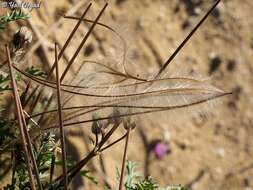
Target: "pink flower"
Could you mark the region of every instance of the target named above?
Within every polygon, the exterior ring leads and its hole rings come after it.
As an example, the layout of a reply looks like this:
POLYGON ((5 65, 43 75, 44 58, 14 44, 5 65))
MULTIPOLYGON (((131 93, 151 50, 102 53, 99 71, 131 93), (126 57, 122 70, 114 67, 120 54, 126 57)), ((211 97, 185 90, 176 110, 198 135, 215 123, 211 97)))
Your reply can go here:
POLYGON ((161 159, 165 156, 170 152, 170 148, 168 144, 169 143, 167 143, 160 141, 161 142, 157 142, 155 145, 153 150, 155 155, 158 159, 161 159))

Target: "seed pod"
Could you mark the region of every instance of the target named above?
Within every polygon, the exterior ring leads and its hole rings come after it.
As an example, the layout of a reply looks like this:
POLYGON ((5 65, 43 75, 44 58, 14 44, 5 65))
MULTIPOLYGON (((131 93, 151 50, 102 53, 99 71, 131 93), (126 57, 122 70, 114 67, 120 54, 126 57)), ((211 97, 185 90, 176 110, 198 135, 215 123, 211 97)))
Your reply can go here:
POLYGON ((120 124, 121 122, 121 118, 119 117, 120 113, 119 109, 115 108, 113 108, 113 113, 111 114, 111 118, 109 119, 109 123, 114 124, 120 124))
POLYGON ((12 47, 14 53, 15 52, 26 47, 28 44, 32 42, 32 33, 27 27, 23 26, 14 34, 12 41, 12 45, 11 43, 12 47))
POLYGON ((128 130, 130 128, 132 131, 136 126, 136 122, 131 119, 133 118, 129 117, 127 117, 123 119, 123 125, 126 130, 128 130))
MULTIPOLYGON (((94 134, 100 134, 102 132, 103 128, 103 126, 101 122, 99 121, 93 121, 91 128, 91 132, 94 134)), ((95 120, 99 118, 100 117, 96 114, 95 114, 91 117, 95 120)))

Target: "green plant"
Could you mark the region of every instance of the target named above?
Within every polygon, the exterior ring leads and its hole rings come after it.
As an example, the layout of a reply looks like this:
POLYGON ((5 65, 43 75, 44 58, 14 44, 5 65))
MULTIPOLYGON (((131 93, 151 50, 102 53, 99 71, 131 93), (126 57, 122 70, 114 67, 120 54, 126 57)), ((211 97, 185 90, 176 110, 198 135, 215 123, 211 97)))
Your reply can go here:
MULTIPOLYGON (((162 77, 163 73, 169 64, 219 2, 218 0, 214 5, 161 68, 159 72, 154 74, 152 79, 141 78, 130 74, 126 66, 126 42, 122 36, 109 26, 99 22, 99 20, 108 5, 106 3, 94 20, 85 19, 86 14, 90 8, 90 3, 80 18, 65 16, 65 18, 78 21, 58 54, 58 45, 55 43, 55 61, 49 71, 43 71, 32 66, 24 70, 18 66, 18 60, 14 59, 17 52, 6 46, 6 63, 10 69, 7 77, 1 76, 0 82, 3 86, 0 90, 4 91, 11 90, 14 98, 15 114, 9 114, 7 119, 0 117, 1 156, 8 158, 10 162, 0 162, 3 166, 4 172, 2 172, 1 178, 10 171, 12 172, 12 182, 3 189, 22 189, 26 188, 51 190, 68 189, 70 184, 78 173, 97 184, 95 178, 91 176, 87 170, 82 170, 90 160, 119 142, 125 139, 125 145, 121 170, 118 175, 120 190, 124 187, 128 190, 151 190, 160 188, 152 179, 139 180, 140 176, 136 170, 136 163, 126 162, 128 146, 131 131, 137 126, 133 116, 149 113, 159 112, 190 107, 230 94, 217 89, 210 85, 203 85, 203 81, 189 77, 162 77), (80 68, 68 82, 64 81, 70 69, 96 25, 111 32, 118 37, 123 47, 123 56, 119 64, 123 67, 120 69, 92 60, 84 60, 80 68), (65 144, 65 128, 85 123, 90 123, 94 146, 88 154, 78 162, 71 160, 66 153, 65 144), (58 64, 78 28, 83 21, 91 23, 90 28, 75 51, 63 73, 60 76, 58 64), (125 128, 125 134, 119 138, 109 143, 109 139, 121 126, 125 128), (73 106, 72 101, 74 102, 76 97, 80 98, 86 105, 73 106), (125 167, 128 175, 124 184, 125 167), (62 173, 56 173, 55 169, 62 169, 62 173), (87 114, 92 114, 92 118, 87 118, 87 114), (81 76, 80 80, 76 81, 77 76, 81 76), (22 84, 17 83, 17 77, 22 84), (151 106, 150 102, 157 102, 151 106), (91 72, 88 67, 94 68, 91 72), (79 73, 82 69, 85 73, 79 73), (164 99, 171 99, 165 102, 164 99), (58 129, 59 133, 54 132, 58 129)), ((1 18, 1 29, 7 23, 19 19, 26 19, 28 16, 19 11, 7 15, 1 18)), ((25 39, 26 35, 16 42, 29 42, 31 38, 25 39)), ((22 50, 24 43, 17 43, 16 50, 22 50)), ((184 190, 183 186, 167 187, 167 188, 184 190)), ((5 106, 2 111, 9 107, 5 106)))
POLYGON ((8 13, 5 15, 0 17, 0 31, 4 29, 5 29, 7 23, 19 20, 24 20, 29 18, 29 16, 21 11, 22 10, 14 10, 10 13, 8 13))
POLYGON ((1 74, 0 75, 0 93, 3 93, 5 91, 10 90, 9 84, 8 83, 10 79, 8 75, 6 76, 5 76, 1 74))
POLYGON ((39 77, 46 78, 47 76, 45 72, 39 68, 34 67, 36 66, 30 66, 32 67, 27 67, 25 71, 29 74, 33 76, 39 77))
MULTIPOLYGON (((188 190, 188 189, 180 185, 176 186, 169 186, 162 188, 164 187, 159 187, 159 185, 150 177, 147 179, 141 179, 142 175, 135 169, 137 169, 137 165, 135 162, 127 161, 126 166, 127 175, 126 176, 126 180, 124 186, 126 190, 188 190)), ((119 180, 120 174, 120 173, 118 169, 117 170, 117 174, 119 180)), ((108 188, 106 188, 106 190, 111 190, 108 188)))

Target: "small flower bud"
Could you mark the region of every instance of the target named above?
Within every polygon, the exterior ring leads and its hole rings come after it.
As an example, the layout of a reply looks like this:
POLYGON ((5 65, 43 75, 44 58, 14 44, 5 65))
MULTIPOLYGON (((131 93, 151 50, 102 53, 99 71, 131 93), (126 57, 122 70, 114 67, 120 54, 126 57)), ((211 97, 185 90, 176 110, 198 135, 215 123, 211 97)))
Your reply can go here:
MULTIPOLYGON (((100 134, 102 132, 103 128, 103 126, 101 122, 99 121, 93 121, 92 125, 91 130, 93 134, 100 134)), ((96 114, 95 114, 91 117, 95 120, 99 118, 100 117, 96 114)))
POLYGON ((115 108, 113 110, 113 114, 112 112, 111 117, 109 120, 109 123, 114 124, 120 124, 121 122, 121 118, 118 116, 120 116, 120 112, 119 109, 115 108))
POLYGON ((136 126, 136 122, 131 119, 131 117, 127 117, 123 119, 123 125, 126 130, 128 130, 130 128, 132 131, 136 126))

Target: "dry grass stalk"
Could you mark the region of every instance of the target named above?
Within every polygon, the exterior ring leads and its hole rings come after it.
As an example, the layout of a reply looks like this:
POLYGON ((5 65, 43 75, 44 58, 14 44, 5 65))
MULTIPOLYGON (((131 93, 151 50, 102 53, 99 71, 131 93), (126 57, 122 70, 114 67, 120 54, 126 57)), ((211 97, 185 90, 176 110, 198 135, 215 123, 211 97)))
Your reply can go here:
MULTIPOLYGON (((87 33, 86 34, 80 44, 76 51, 69 62, 62 75, 60 81, 62 82, 66 75, 69 69, 74 62, 79 53, 87 40, 95 26, 96 26, 96 24, 102 15, 108 5, 107 2, 100 12, 96 18, 94 22, 87 33)), ((81 17, 79 22, 81 22, 82 18, 81 17)), ((79 24, 80 26, 80 23, 79 24)))
POLYGON ((181 50, 191 37, 203 23, 207 18, 220 2, 222 0, 217 0, 211 8, 204 16, 199 22, 188 35, 178 47, 175 51, 169 58, 161 68, 157 74, 156 76, 155 74, 155 79, 158 78, 167 67, 170 63, 176 56, 179 52, 181 50))
POLYGON ((127 152, 128 148, 129 140, 130 135, 131 127, 128 127, 125 141, 125 145, 124 150, 122 163, 120 176, 119 189, 120 190, 122 190, 124 181, 124 175, 126 160, 127 156, 127 152))
POLYGON ((63 126, 63 125, 62 106, 60 105, 62 104, 61 97, 61 88, 59 72, 58 59, 57 43, 56 45, 55 43, 55 62, 56 74, 57 92, 58 112, 59 120, 60 138, 61 142, 62 160, 63 164, 62 165, 63 176, 64 188, 66 190, 68 189, 68 185, 67 168, 67 158, 65 144, 65 136, 63 126))
POLYGON ((20 133, 21 134, 22 144, 24 151, 25 155, 25 159, 29 176, 30 185, 32 190, 34 190, 36 189, 31 166, 30 163, 30 158, 29 153, 27 147, 27 143, 24 131, 24 128, 27 126, 23 126, 22 114, 21 113, 19 101, 19 97, 15 79, 14 76, 12 66, 10 54, 10 51, 8 45, 6 45, 7 63, 8 63, 10 78, 11 76, 12 89, 15 102, 16 109, 17 113, 18 120, 20 133))

